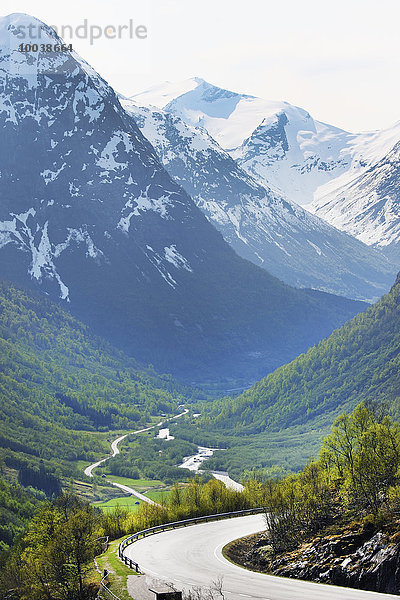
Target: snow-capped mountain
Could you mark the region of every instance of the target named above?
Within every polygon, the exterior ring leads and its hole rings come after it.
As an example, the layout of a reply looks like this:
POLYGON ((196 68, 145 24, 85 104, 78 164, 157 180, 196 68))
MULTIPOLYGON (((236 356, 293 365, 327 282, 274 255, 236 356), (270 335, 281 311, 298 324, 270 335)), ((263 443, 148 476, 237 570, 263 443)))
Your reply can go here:
POLYGON ((312 205, 312 210, 324 219, 368 244, 379 247, 394 259, 400 260, 400 142, 398 142, 383 158, 354 178, 339 178, 334 185, 321 189, 319 196, 312 205))
POLYGON ((363 304, 307 290, 294 290, 264 271, 237 256, 186 193, 166 172, 155 152, 105 81, 75 53, 47 51, 47 45, 62 44, 54 30, 27 15, 16 14, 0 19, 0 125, 2 133, 0 148, 0 276, 26 286, 35 286, 64 304, 103 335, 141 359, 183 376, 201 378, 222 375, 251 378, 289 360, 363 308, 363 304), (31 24, 40 35, 45 51, 18 52, 20 27, 28 31, 31 24))
POLYGON ((271 101, 222 89, 198 78, 176 84, 167 83, 131 97, 139 104, 152 104, 178 116, 188 124, 205 128, 214 139, 237 160, 247 172, 265 184, 278 190, 292 201, 302 205, 312 201, 314 190, 332 178, 332 173, 341 174, 348 168, 347 160, 339 153, 351 135, 337 128, 317 122, 304 110, 285 102, 271 101))
MULTIPOLYGON (((398 234, 400 230, 393 225, 393 207, 390 199, 384 210, 377 209, 375 218, 370 211, 371 198, 365 205, 354 197, 357 181, 387 156, 400 139, 400 122, 385 130, 359 134, 351 133, 313 119, 307 111, 285 102, 273 102, 247 95, 231 92, 212 85, 198 78, 176 84, 166 83, 134 96, 135 102, 155 105, 182 118, 188 124, 204 127, 219 144, 231 154, 242 168, 263 184, 276 190, 292 201, 305 206, 334 226, 345 231, 366 243, 381 246, 393 244, 394 228, 398 234), (352 190, 343 195, 345 189, 352 190), (346 200, 341 204, 342 195, 346 200)), ((378 194, 380 203, 384 199, 378 194)))
POLYGON ((141 107, 134 100, 122 99, 122 104, 133 117, 144 135, 150 141, 168 172, 188 193, 207 217, 239 255, 259 265, 289 284, 301 287, 311 287, 359 299, 376 299, 388 290, 397 271, 380 253, 332 227, 325 222, 257 182, 236 163, 203 128, 189 125, 173 114, 151 107, 141 107))
MULTIPOLYGON (((2 89, 0 106, 3 137, 1 148, 2 192, 1 212, 8 216, 0 222, 0 246, 11 251, 19 250, 29 266, 29 275, 44 288, 52 288, 62 300, 70 301, 68 276, 62 276, 62 265, 71 253, 78 252, 97 265, 108 264, 106 247, 115 244, 116 240, 103 225, 109 225, 115 235, 124 240, 142 219, 153 214, 170 221, 190 219, 191 203, 176 200, 174 196, 182 193, 166 176, 149 144, 122 111, 113 90, 77 55, 66 52, 52 52, 22 53, 17 50, 20 40, 17 34, 20 27, 28 28, 31 21, 41 28, 41 44, 62 44, 53 30, 25 15, 16 14, 2 19, 0 69, 2 89)), ((172 288, 176 285, 170 266, 188 269, 186 259, 181 256, 178 249, 169 245, 162 248, 143 247, 143 251, 159 273, 172 288), (171 260, 174 252, 179 260, 171 260)))

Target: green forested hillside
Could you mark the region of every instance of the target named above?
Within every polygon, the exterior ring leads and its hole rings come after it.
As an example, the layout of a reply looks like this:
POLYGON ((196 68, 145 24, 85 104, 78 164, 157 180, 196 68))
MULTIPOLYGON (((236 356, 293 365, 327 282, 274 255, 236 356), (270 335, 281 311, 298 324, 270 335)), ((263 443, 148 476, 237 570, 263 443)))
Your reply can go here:
POLYGON ((400 394, 400 275, 388 294, 364 313, 358 315, 319 344, 259 382, 237 398, 216 401, 202 421, 213 427, 254 433, 269 429, 275 430, 303 424, 316 419, 323 421, 346 409, 351 409, 362 400, 388 400, 396 413, 400 394))
POLYGON ((171 378, 157 376, 151 368, 145 368, 90 333, 89 329, 56 305, 39 296, 35 296, 4 282, 0 282, 0 455, 9 467, 19 469, 27 457, 36 464, 41 459, 59 464, 64 460, 91 459, 96 452, 109 450, 94 432, 112 429, 130 428, 149 421, 152 415, 173 412, 189 390, 175 384, 171 378))
POLYGON ((386 401, 393 416, 400 417, 400 275, 388 294, 364 313, 358 315, 323 341, 291 362, 272 373, 236 398, 223 398, 201 408, 202 417, 194 422, 191 428, 181 432, 186 439, 199 439, 210 444, 219 441, 221 447, 230 447, 229 451, 218 454, 209 464, 214 468, 227 468, 237 476, 249 465, 268 466, 279 464, 289 468, 299 468, 317 448, 320 441, 338 414, 344 410, 351 410, 361 401, 386 401), (203 439, 206 431, 209 439, 203 439))
POLYGON ((45 498, 45 494, 32 490, 24 490, 18 485, 0 479, 0 565, 1 563, 1 553, 13 544, 18 536, 23 533, 31 518, 37 503, 45 498))

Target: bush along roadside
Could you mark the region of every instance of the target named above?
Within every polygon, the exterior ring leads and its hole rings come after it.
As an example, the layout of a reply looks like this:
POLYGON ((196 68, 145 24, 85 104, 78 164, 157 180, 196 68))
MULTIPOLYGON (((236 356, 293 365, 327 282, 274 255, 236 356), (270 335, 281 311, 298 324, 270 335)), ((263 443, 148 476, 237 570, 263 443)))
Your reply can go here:
POLYGON ((324 441, 319 458, 311 462, 297 475, 291 475, 279 480, 270 480, 262 485, 268 532, 247 539, 238 540, 226 547, 225 553, 228 558, 249 568, 278 575, 381 592, 399 594, 400 587, 400 426, 387 416, 380 404, 359 405, 350 415, 344 414, 335 421, 331 434, 324 441))

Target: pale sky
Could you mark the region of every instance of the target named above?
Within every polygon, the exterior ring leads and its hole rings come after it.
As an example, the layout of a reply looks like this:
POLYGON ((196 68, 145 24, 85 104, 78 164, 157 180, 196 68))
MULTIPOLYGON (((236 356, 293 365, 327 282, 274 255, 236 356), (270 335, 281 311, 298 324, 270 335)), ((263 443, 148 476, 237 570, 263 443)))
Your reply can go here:
POLYGON ((400 2, 396 0, 273 0, 142 0, 67 0, 61 3, 50 0, 0 0, 1 14, 27 12, 52 25, 80 25, 86 18, 89 25, 125 25, 132 19, 134 26, 145 25, 148 30, 147 39, 99 39, 90 46, 90 41, 81 39, 66 40, 118 91, 128 96, 143 91, 152 85, 168 80, 175 81, 197 76, 221 87, 274 100, 284 100, 308 110, 315 118, 352 131, 368 130, 388 127, 400 119, 400 2))

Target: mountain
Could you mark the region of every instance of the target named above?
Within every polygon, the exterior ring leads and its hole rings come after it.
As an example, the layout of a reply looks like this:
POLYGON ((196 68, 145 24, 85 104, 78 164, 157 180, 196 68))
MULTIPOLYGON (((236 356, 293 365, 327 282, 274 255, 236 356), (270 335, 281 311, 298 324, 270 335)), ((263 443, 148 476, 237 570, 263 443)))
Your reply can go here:
POLYGON ((290 363, 281 367, 235 398, 227 397, 194 408, 201 416, 192 420, 187 424, 181 423, 174 427, 173 434, 181 438, 207 446, 225 449, 217 452, 207 464, 208 469, 227 471, 233 478, 240 478, 246 470, 265 470, 265 474, 274 477, 283 471, 291 472, 299 470, 314 456, 318 455, 322 439, 329 433, 333 422, 343 411, 350 412, 361 402, 383 404, 397 421, 400 416, 400 273, 391 291, 375 304, 290 363))
POLYGON ((237 398, 220 401, 216 401, 208 417, 214 427, 226 428, 228 422, 230 431, 234 428, 239 432, 260 432, 266 430, 277 430, 304 424, 310 429, 318 424, 331 423, 340 412, 352 410, 361 401, 387 401, 391 411, 398 419, 400 411, 400 273, 390 292, 364 313, 357 316, 307 352, 263 379, 237 398))
POLYGON ((334 225, 368 244, 378 247, 399 260, 400 254, 400 194, 399 190, 400 178, 400 142, 398 142, 383 158, 371 166, 360 175, 348 181, 334 187, 324 195, 320 196, 312 205, 314 212, 334 225))
POLYGON ((173 179, 182 186, 213 225, 221 232, 225 239, 239 255, 259 265, 288 284, 300 287, 309 287, 358 299, 376 300, 389 289, 397 270, 386 258, 353 238, 339 231, 255 180, 238 165, 203 128, 189 125, 173 114, 151 107, 138 106, 133 100, 121 99, 122 106, 132 115, 143 134, 152 144, 160 160, 173 179))
MULTIPOLYGON (((196 78, 177 84, 166 83, 133 97, 136 102, 155 105, 182 118, 187 123, 203 127, 227 150, 243 169, 262 183, 275 189, 294 202, 303 205, 331 224, 368 244, 386 247, 399 239, 399 229, 396 223, 396 198, 389 182, 396 179, 395 145, 400 141, 400 122, 384 130, 357 134, 317 121, 305 110, 284 102, 274 102, 225 90, 196 78)), ((391 254, 397 265, 400 261, 399 254, 391 254)))
POLYGON ((57 463, 64 473, 68 467, 66 461, 95 458, 95 452, 108 452, 108 447, 97 437, 83 431, 90 432, 134 428, 149 421, 152 416, 165 412, 175 412, 177 404, 192 397, 196 399, 196 393, 176 383, 169 377, 156 375, 151 369, 142 366, 93 334, 87 326, 78 321, 67 312, 41 295, 21 289, 0 280, 0 457, 10 466, 17 466, 22 461, 38 463, 40 459, 57 463))
POLYGON ((61 40, 51 28, 27 15, 13 14, 0 20, 0 124, 4 138, 0 150, 0 276, 21 285, 38 288, 63 304, 97 332, 145 363, 152 362, 157 368, 198 382, 207 378, 240 377, 250 379, 290 360, 366 306, 319 292, 292 289, 258 267, 238 257, 183 190, 169 177, 152 148, 107 83, 73 52, 45 52, 19 53, 21 27, 40 32, 42 44, 61 44, 61 40))
POLYGON ((189 124, 204 127, 217 142, 234 157, 247 172, 265 184, 278 190, 296 204, 307 204, 313 200, 313 193, 318 187, 347 170, 347 157, 341 157, 341 149, 351 140, 351 134, 329 125, 315 121, 307 111, 285 102, 267 100, 223 89, 197 78, 175 85, 167 83, 132 97, 137 103, 153 104, 180 117, 189 124))

